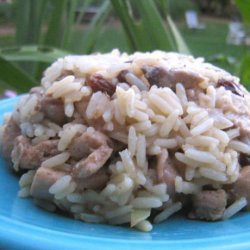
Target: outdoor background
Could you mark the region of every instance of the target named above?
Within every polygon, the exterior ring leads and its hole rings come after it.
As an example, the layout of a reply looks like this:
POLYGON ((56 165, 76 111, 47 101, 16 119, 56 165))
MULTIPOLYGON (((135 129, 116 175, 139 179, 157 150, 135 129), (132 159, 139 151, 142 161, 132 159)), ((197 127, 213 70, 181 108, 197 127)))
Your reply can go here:
POLYGON ((140 51, 148 51, 158 49, 169 51, 174 51, 203 57, 208 61, 217 65, 229 71, 233 74, 240 76, 246 87, 250 89, 250 0, 127 0, 0 0, 0 95, 3 96, 6 89, 14 90, 20 93, 26 92, 31 87, 39 84, 43 72, 46 67, 59 57, 70 53, 81 54, 100 52, 108 52, 114 48, 127 52, 140 51))

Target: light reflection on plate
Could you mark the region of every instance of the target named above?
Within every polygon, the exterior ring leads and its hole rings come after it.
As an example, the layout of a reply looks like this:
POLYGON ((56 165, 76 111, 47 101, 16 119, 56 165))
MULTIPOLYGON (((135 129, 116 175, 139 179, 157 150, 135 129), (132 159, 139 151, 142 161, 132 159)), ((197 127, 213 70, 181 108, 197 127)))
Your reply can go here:
MULTIPOLYGON (((47 212, 35 206, 31 199, 21 199, 17 197, 18 185, 18 177, 14 175, 6 165, 2 158, 0 159, 0 249, 23 249, 27 250, 32 249, 44 250, 53 249, 84 249, 103 250, 107 249, 112 250, 134 249, 138 250, 179 249, 250 249, 250 213, 240 213, 229 220, 217 222, 205 222, 188 220, 180 216, 175 216, 171 218, 164 223, 158 225, 154 225, 154 229, 149 233, 142 233, 129 228, 106 225, 87 224, 83 222, 74 220, 60 215, 47 212)), ((12 111, 14 105, 19 97, 0 101, 0 121, 2 124, 3 113, 12 111)))

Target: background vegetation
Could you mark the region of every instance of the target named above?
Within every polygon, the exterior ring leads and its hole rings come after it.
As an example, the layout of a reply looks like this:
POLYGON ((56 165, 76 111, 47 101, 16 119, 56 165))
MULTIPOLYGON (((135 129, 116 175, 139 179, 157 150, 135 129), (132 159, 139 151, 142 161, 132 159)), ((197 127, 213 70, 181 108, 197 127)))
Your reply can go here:
POLYGON ((236 18, 243 18, 245 29, 249 29, 250 0, 235 0, 235 6, 228 0, 215 1, 187 0, 103 0, 12 0, 0 4, 0 91, 7 88, 15 89, 20 92, 28 91, 30 87, 38 84, 45 68, 56 59, 69 53, 75 53, 79 54, 97 52, 107 52, 115 48, 129 52, 159 49, 167 51, 176 51, 197 56, 203 56, 207 60, 220 66, 241 77, 246 86, 250 85, 250 54, 248 45, 235 46, 226 44, 226 39, 229 19, 236 18), (186 27, 184 16, 187 9, 193 9, 208 16, 202 15, 200 19, 205 25, 206 29, 196 30, 191 30, 186 27))

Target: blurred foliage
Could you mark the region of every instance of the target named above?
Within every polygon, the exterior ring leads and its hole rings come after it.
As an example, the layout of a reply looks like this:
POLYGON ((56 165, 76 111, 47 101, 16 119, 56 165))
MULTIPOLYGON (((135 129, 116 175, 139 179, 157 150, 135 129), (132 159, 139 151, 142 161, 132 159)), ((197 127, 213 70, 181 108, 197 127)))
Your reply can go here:
MULTIPOLYGON (((226 54, 221 54, 219 49, 213 57, 209 54, 216 45, 211 46, 205 36, 213 29, 207 24, 206 31, 188 31, 188 34, 176 24, 176 20, 183 21, 186 9, 202 10, 204 3, 208 4, 207 10, 220 9, 228 6, 228 0, 214 1, 194 0, 98 0, 14 0, 5 6, 0 5, 0 17, 13 23, 15 27, 15 39, 10 40, 11 46, 0 47, 0 83, 4 83, 21 92, 27 91, 31 86, 39 84, 42 73, 46 67, 58 58, 70 53, 86 54, 98 51, 100 47, 109 49, 115 46, 113 43, 119 40, 124 50, 129 52, 138 51, 147 51, 158 49, 169 51, 176 51, 197 56, 204 55, 213 62, 225 65, 231 68, 236 66, 244 81, 250 83, 250 77, 248 72, 249 56, 248 52, 240 64, 230 56, 226 54), (116 31, 111 31, 109 24, 118 19, 116 31), (186 45, 183 34, 187 40, 190 48, 186 45), (5 14, 3 8, 7 10, 5 14)), ((249 22, 249 0, 235 0, 247 26, 249 22)), ((227 31, 224 24, 224 30, 219 31, 224 35, 219 41, 223 41, 227 31)), ((221 49, 225 45, 219 44, 221 49)))
POLYGON ((3 23, 7 23, 12 21, 12 8, 11 4, 3 2, 4 3, 0 3, 0 22, 3 23))
MULTIPOLYGON (((243 57, 238 68, 238 75, 240 76, 242 83, 244 83, 246 87, 250 90, 250 51, 247 51, 243 57)), ((243 21, 245 25, 246 29, 250 27, 250 0, 235 0, 235 3, 239 10, 242 16, 243 21)))
POLYGON ((175 21, 178 20, 182 20, 184 18, 185 14, 186 11, 191 9, 192 10, 198 11, 198 9, 197 4, 196 4, 191 0, 176 0, 178 1, 173 0, 169 2, 169 10, 171 14, 171 16, 175 21))
POLYGON ((193 0, 193 1, 202 14, 211 15, 209 16, 214 16, 227 17, 225 18, 231 17, 232 13, 232 10, 236 15, 235 10, 233 7, 232 0, 193 0))
POLYGON ((15 34, 15 45, 9 48, 0 49, 0 58, 1 62, 0 73, 0 81, 3 81, 19 91, 27 91, 32 84, 38 84, 43 71, 48 65, 58 58, 73 51, 77 53, 90 53, 94 50, 98 35, 102 30, 112 10, 121 21, 125 32, 128 50, 131 52, 138 50, 142 51, 158 49, 175 51, 179 51, 185 53, 190 53, 178 29, 169 15, 169 6, 167 0, 146 0, 129 1, 127 0, 106 0, 102 1, 88 0, 13 0, 13 4, 11 4, 16 33, 15 34), (87 25, 82 22, 88 10, 98 7, 98 11, 94 13, 87 25), (13 79, 13 72, 16 71, 22 80, 19 85, 13 79), (74 32, 75 27, 80 25, 85 26, 83 31, 80 29, 76 39, 74 32))

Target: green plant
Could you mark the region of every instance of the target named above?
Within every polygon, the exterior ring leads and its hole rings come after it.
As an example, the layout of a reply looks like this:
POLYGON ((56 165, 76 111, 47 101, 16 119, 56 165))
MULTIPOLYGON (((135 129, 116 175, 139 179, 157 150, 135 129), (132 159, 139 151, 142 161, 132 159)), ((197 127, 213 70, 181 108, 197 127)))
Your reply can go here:
MULTIPOLYGON (((243 56, 238 68, 238 73, 242 81, 249 90, 250 88, 250 51, 246 51, 248 52, 243 56)), ((235 0, 236 5, 238 8, 242 16, 245 27, 249 29, 250 25, 250 18, 249 14, 250 10, 250 0, 235 0)))
POLYGON ((91 5, 93 1, 89 0, 85 1, 81 0, 21 0, 23 1, 14 0, 12 5, 13 9, 13 17, 15 21, 16 34, 14 47, 0 48, 0 81, 21 92, 25 92, 33 85, 37 85, 41 76, 43 70, 56 59, 70 53, 69 49, 73 44, 78 49, 78 53, 88 53, 92 52, 93 47, 96 41, 97 35, 103 23, 107 17, 111 8, 109 0, 102 1, 98 12, 91 21, 86 29, 81 32, 81 37, 77 41, 73 40, 74 25, 81 22, 81 18, 84 14, 87 7, 91 5), (80 9, 80 15, 76 21, 75 14, 79 6, 83 6, 80 9), (13 79, 13 72, 18 72, 17 80, 13 79), (18 77, 23 80, 17 84, 18 77))
POLYGON ((189 54, 190 52, 176 25, 169 14, 169 0, 138 0, 134 1, 130 0, 106 0, 102 1, 90 0, 13 0, 13 10, 16 30, 15 43, 16 45, 10 48, 0 48, 0 81, 5 83, 21 92, 25 92, 32 86, 38 84, 44 69, 57 58, 69 53, 89 53, 93 52, 99 33, 103 30, 104 24, 112 10, 119 18, 125 31, 128 50, 132 52, 137 50, 142 51, 158 49, 165 50, 177 51, 189 54), (77 39, 74 35, 76 28, 81 22, 86 10, 94 4, 98 4, 98 11, 88 24, 80 25, 85 28, 80 30, 77 39))

